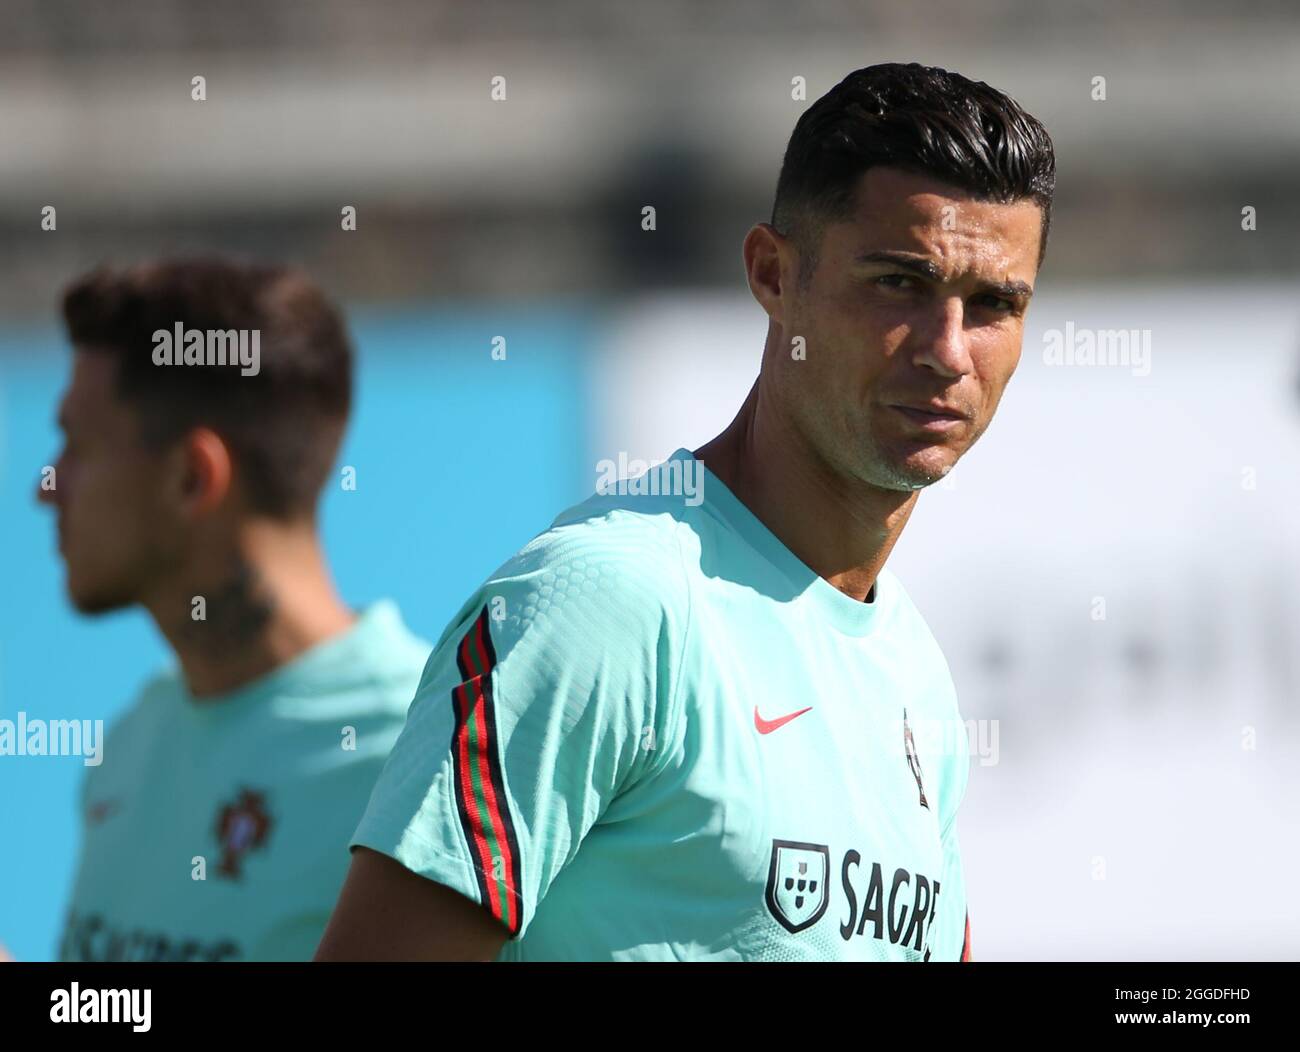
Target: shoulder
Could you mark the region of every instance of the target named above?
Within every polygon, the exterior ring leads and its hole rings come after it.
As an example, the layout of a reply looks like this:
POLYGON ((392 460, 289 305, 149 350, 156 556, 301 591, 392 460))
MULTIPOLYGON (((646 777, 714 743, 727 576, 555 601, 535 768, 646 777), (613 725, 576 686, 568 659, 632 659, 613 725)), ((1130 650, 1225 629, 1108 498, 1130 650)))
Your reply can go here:
POLYGON ((179 670, 172 665, 159 670, 147 679, 127 705, 109 724, 107 734, 109 740, 124 741, 146 732, 148 728, 166 720, 184 696, 184 685, 179 670))
POLYGON ((358 661, 355 670, 361 689, 349 692, 358 706, 378 716, 404 716, 432 648, 432 644, 411 631, 406 625, 395 602, 391 600, 379 600, 363 610, 357 630, 358 661))
POLYGON ((426 669, 419 693, 439 692, 475 671, 490 668, 499 698, 520 705, 544 698, 563 701, 575 713, 588 711, 594 702, 600 712, 668 696, 676 680, 690 620, 691 605, 673 511, 659 502, 596 497, 559 515, 549 528, 528 542, 477 588, 446 628, 426 669))
POLYGON ((123 708, 105 720, 103 728, 96 731, 102 762, 87 766, 81 782, 83 796, 92 782, 98 782, 103 776, 104 758, 112 757, 115 769, 135 768, 144 764, 155 743, 165 739, 170 722, 182 697, 183 685, 178 669, 168 667, 157 672, 144 682, 123 708))
POLYGON ((485 603, 498 593, 507 601, 498 621, 513 620, 519 630, 540 619, 593 630, 598 634, 646 631, 667 622, 684 622, 689 609, 689 591, 682 551, 680 509, 671 499, 597 496, 560 514, 548 529, 533 539, 489 577, 482 590, 485 603))
POLYGON ((927 681, 925 694, 937 699, 937 715, 955 715, 957 711, 957 698, 949 666, 941 646, 923 615, 896 574, 885 568, 880 575, 882 585, 890 590, 892 603, 891 618, 893 631, 900 640, 904 640, 914 656, 912 667, 927 681))
POLYGON ((604 569, 615 568, 634 579, 641 577, 674 580, 682 573, 681 539, 683 518, 686 507, 679 496, 598 494, 558 515, 549 528, 523 548, 516 558, 549 560, 561 563, 576 559, 593 561, 604 569))

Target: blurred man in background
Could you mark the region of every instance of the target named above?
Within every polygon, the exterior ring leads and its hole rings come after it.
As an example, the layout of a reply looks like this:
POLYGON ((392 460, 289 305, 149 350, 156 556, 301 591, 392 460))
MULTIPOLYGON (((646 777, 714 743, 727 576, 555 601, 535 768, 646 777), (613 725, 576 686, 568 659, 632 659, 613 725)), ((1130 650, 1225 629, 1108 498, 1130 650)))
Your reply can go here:
POLYGON ((955 816, 969 777, 965 734, 946 662, 924 621, 885 564, 924 488, 945 476, 988 427, 1020 356, 1024 319, 1046 242, 1055 170, 1052 142, 1041 124, 1000 91, 937 68, 888 64, 853 72, 798 120, 781 169, 771 224, 757 224, 743 243, 749 289, 770 319, 759 377, 730 427, 695 453, 682 449, 634 484, 571 509, 486 581, 444 633, 355 837, 352 869, 318 954, 321 959, 456 958, 505 959, 970 960, 970 932, 955 816))
POLYGON ((55 512, 71 601, 92 616, 138 604, 147 610, 176 655, 176 667, 156 676, 107 734, 100 765, 88 767, 82 791, 83 844, 61 948, 65 960, 294 960, 311 956, 344 876, 348 840, 387 752, 396 738, 429 647, 405 628, 394 605, 383 600, 355 614, 336 594, 318 536, 316 508, 348 421, 353 353, 341 314, 302 273, 280 267, 199 258, 96 271, 71 284, 62 311, 74 349, 71 380, 58 411, 65 446, 38 494, 55 512))

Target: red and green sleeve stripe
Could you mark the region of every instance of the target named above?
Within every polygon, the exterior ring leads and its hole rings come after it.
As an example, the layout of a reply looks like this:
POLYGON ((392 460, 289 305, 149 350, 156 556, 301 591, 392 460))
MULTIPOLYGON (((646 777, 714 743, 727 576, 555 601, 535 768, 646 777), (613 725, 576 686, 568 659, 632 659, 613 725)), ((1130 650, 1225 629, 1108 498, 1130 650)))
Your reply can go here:
POLYGON ((451 691, 456 720, 450 745, 455 763, 455 795, 462 826, 474 858, 480 901, 507 929, 513 938, 520 932, 522 908, 520 862, 517 838, 504 785, 491 677, 497 661, 491 638, 488 611, 486 605, 458 645, 457 660, 463 681, 451 691))

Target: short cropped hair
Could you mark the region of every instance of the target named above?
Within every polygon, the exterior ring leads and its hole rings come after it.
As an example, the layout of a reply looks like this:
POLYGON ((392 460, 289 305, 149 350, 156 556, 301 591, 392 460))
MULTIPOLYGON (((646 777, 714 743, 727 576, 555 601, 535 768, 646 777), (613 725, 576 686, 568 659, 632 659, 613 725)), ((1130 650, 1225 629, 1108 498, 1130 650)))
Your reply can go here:
POLYGON ((1005 204, 1028 198, 1041 206, 1043 219, 1038 262, 1045 255, 1055 181, 1054 147, 1044 126, 1001 91, 943 69, 914 63, 874 65, 852 72, 805 111, 796 124, 784 156, 773 207, 772 226, 795 242, 800 252, 800 284, 810 281, 826 223, 847 220, 853 212, 855 191, 862 173, 875 166, 887 166, 927 175, 960 188, 981 199, 1005 204))
POLYGON ((142 438, 151 445, 163 446, 197 426, 211 427, 229 444, 239 477, 253 510, 280 520, 314 515, 319 494, 336 455, 350 412, 353 350, 341 313, 305 274, 291 267, 207 257, 153 261, 128 267, 101 267, 75 280, 63 293, 62 312, 69 336, 78 352, 111 354, 117 362, 117 394, 139 414, 142 438), (173 332, 178 323, 186 330, 257 330, 260 362, 256 372, 210 361, 183 366, 156 364, 157 330, 173 332))

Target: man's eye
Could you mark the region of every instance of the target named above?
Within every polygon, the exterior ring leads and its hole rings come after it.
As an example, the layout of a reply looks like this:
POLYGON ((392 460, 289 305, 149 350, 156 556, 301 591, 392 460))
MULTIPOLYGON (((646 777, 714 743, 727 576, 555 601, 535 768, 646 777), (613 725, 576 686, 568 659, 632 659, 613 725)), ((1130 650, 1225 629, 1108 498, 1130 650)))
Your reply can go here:
POLYGON ((908 282, 914 282, 914 279, 907 275, 897 274, 882 275, 876 279, 876 283, 885 287, 894 288, 900 288, 909 287, 901 283, 908 282))
POLYGON ((984 305, 1002 312, 1008 312, 1014 309, 1015 305, 1012 301, 990 294, 979 297, 984 305))

